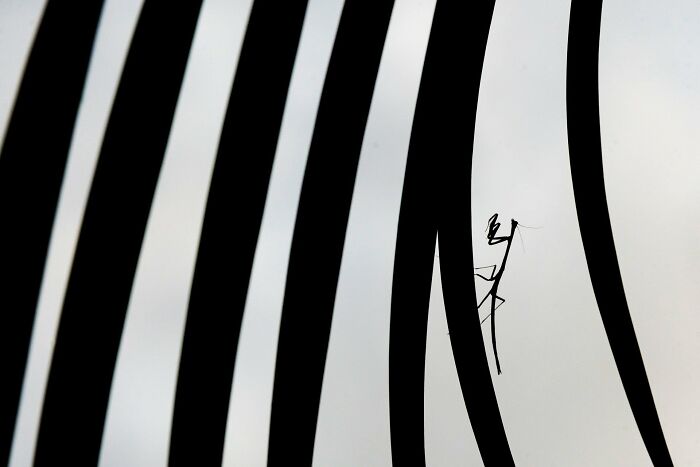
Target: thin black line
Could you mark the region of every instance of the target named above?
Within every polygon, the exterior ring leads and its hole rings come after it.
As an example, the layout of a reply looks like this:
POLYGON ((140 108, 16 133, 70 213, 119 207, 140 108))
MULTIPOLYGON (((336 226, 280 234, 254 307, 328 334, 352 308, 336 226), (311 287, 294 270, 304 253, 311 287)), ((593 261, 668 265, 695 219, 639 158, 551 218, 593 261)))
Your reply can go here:
POLYGON ((436 230, 439 236, 442 285, 450 338, 463 396, 482 459, 486 466, 514 466, 499 410, 487 362, 478 313, 474 282, 471 234, 471 161, 477 102, 483 62, 494 2, 490 1, 477 4, 438 0, 424 65, 410 142, 399 223, 393 285, 390 339, 390 405, 393 465, 425 465, 423 400, 426 328, 436 230))
POLYGON ((0 365, 2 373, 3 395, 0 405, 0 464, 5 464, 8 460, 41 282, 65 166, 103 1, 67 2, 52 0, 46 5, 29 57, 0 155, 0 218, 3 222, 0 237, 0 282, 3 286, 0 298, 0 365))
POLYGON ((221 465, 223 453, 227 416, 239 334, 256 246, 286 99, 308 0, 257 0, 252 8, 229 102, 210 190, 193 282, 180 366, 170 447, 169 465, 221 465))
POLYGON ((171 2, 164 0, 147 0, 142 8, 110 116, 85 213, 63 306, 44 403, 35 459, 36 465, 97 465, 98 457, 114 367, 136 266, 148 217, 202 0, 171 2))
POLYGON ((346 0, 341 17, 322 93, 303 183, 291 249, 281 321, 273 395, 268 460, 269 466, 311 465, 321 389, 340 265, 357 166, 380 60, 394 0, 346 0))
POLYGON ((570 164, 578 219, 590 276, 598 306, 612 352, 635 420, 654 466, 671 466, 672 462, 660 423, 637 341, 628 307, 618 264, 605 193, 600 132, 598 82, 598 61, 602 0, 572 0, 570 16, 567 70, 567 114, 570 164))

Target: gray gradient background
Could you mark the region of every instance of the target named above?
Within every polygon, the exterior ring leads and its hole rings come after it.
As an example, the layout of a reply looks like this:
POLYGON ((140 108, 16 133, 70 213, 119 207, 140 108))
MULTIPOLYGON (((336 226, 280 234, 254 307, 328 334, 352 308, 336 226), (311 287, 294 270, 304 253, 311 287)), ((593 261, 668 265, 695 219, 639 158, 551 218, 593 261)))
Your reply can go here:
MULTIPOLYGON (((475 265, 494 264, 502 250, 486 246, 483 228, 493 211, 539 229, 523 229, 522 245, 517 238, 501 290, 507 301, 499 310, 498 335, 503 374, 493 378, 511 448, 518 466, 642 466, 650 464, 622 390, 591 289, 577 224, 567 153, 565 93, 566 50, 569 2, 498 0, 486 53, 474 144, 472 217, 475 265)), ((605 176, 611 218, 628 301, 665 434, 676 466, 700 465, 700 317, 697 312, 700 293, 694 279, 700 277, 698 158, 700 109, 700 4, 694 1, 605 0, 603 11, 600 63, 600 103, 605 176)), ((137 271, 111 394, 100 462, 103 466, 165 466, 178 360, 191 277, 214 154, 251 0, 205 0, 137 271)), ((313 464, 320 466, 390 466, 388 403, 388 329, 393 252, 408 138, 434 0, 397 0, 365 135, 342 264, 321 403, 313 464)), ((264 466, 277 332, 295 210, 323 78, 343 0, 310 0, 281 134, 247 302, 231 400, 224 458, 224 465, 264 466)), ((106 120, 141 0, 107 0, 79 114, 49 253, 11 459, 12 467, 30 465, 53 342, 76 238, 106 120)), ((428 334, 425 405, 426 456, 430 466, 482 466, 463 404, 449 344, 436 262, 428 334)), ((28 49, 44 3, 40 0, 0 0, 0 131, 4 131, 28 49)))

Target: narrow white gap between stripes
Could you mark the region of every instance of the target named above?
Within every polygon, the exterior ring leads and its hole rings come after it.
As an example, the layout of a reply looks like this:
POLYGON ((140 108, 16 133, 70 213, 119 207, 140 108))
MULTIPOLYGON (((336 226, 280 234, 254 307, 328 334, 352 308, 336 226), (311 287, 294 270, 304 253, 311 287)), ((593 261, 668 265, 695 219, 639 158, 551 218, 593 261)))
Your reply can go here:
POLYGON ((34 40, 35 34, 38 29, 47 0, 5 0, 0 2, 0 141, 0 148, 2 148, 5 134, 19 89, 22 77, 34 40))
MULTIPOLYGON (((449 335, 443 295, 439 257, 434 259, 430 298, 426 348, 424 426, 425 431, 426 463, 432 467, 443 467, 466 466, 472 467, 483 466, 483 462, 473 433, 462 393, 449 335)), ((436 255, 439 256, 439 247, 436 247, 436 255)))

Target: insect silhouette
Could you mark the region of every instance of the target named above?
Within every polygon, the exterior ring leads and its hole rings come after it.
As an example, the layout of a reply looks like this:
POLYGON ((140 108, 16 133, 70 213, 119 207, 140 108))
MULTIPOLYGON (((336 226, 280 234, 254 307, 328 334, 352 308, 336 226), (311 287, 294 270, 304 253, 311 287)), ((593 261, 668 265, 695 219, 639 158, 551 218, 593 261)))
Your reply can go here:
POLYGON ((478 304, 477 309, 479 309, 486 301, 490 296, 490 313, 481 320, 482 325, 490 316, 491 320, 491 327, 492 345, 498 374, 501 374, 500 362, 498 356, 495 328, 495 312, 506 300, 498 295, 498 288, 503 275, 515 232, 518 226, 518 222, 511 218, 511 227, 510 234, 506 236, 496 236, 501 225, 497 220, 499 215, 496 213, 488 220, 487 231, 488 245, 495 245, 506 241, 506 248, 499 268, 495 265, 475 268, 475 270, 483 270, 490 269, 492 274, 488 277, 479 273, 473 274, 476 276, 492 283, 491 289, 478 304))

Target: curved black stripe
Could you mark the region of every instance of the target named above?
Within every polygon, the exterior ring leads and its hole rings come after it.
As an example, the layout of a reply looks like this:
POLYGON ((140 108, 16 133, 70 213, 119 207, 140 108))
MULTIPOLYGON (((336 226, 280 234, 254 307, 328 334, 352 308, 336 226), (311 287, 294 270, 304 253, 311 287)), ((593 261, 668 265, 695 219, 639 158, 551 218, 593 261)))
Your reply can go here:
POLYGON ((432 79, 434 93, 428 99, 429 113, 442 112, 447 118, 438 124, 432 119, 432 141, 439 140, 434 148, 440 168, 437 172, 440 193, 438 231, 443 293, 452 349, 463 395, 473 431, 485 466, 513 466, 514 462, 505 432, 487 362, 478 312, 473 273, 474 269, 471 232, 471 163, 480 81, 495 0, 474 3, 450 2, 436 15, 442 26, 436 33, 436 41, 440 46, 434 69, 430 67, 423 73, 427 82, 432 79), (457 69, 452 62, 458 57, 463 57, 465 65, 457 69))
POLYGON ((424 390, 427 326, 437 227, 434 211, 438 201, 435 195, 435 167, 426 148, 420 146, 418 133, 423 133, 426 123, 417 123, 430 119, 423 116, 425 88, 422 81, 417 104, 407 162, 399 216, 392 285, 389 357, 389 397, 392 464, 397 467, 425 465, 424 426, 424 390))
POLYGON ((63 306, 43 410, 35 460, 37 465, 97 465, 99 451, 112 377, 137 261, 150 208, 202 0, 171 2, 164 0, 146 0, 137 25, 108 123, 87 206, 63 306))
POLYGON ((191 293, 180 367, 170 448, 169 465, 221 465, 227 417, 239 334, 258 235, 287 94, 308 0, 257 0, 253 5, 244 40, 225 120, 209 195, 191 293))
POLYGON ((598 61, 602 0, 572 0, 570 16, 567 71, 567 112, 570 164, 578 219, 589 271, 598 306, 617 368, 638 427, 654 466, 671 466, 672 462, 660 424, 627 304, 617 258, 607 205, 604 182, 600 133, 598 82, 598 61))
POLYGON ((0 218, 2 222, 0 233, 0 307, 0 366, 2 372, 3 396, 0 400, 0 465, 7 462, 11 443, 43 271, 65 166, 103 1, 67 2, 50 0, 45 8, 24 73, 0 156, 0 218))
POLYGON ((291 249, 281 322, 273 396, 268 461, 270 466, 311 465, 322 381, 340 265, 357 166, 376 78, 394 0, 346 0, 341 17, 323 89, 308 158, 291 249))
POLYGON ((436 231, 439 237, 442 284, 450 338, 463 396, 473 430, 484 464, 491 467, 514 465, 499 410, 487 362, 478 314, 474 284, 471 233, 471 162, 477 103, 481 74, 494 3, 490 1, 476 4, 438 0, 436 7, 416 108, 409 150, 399 223, 392 295, 392 309, 390 339, 390 404, 393 465, 416 465, 424 460, 423 432, 424 422, 423 401, 426 329, 436 231))

